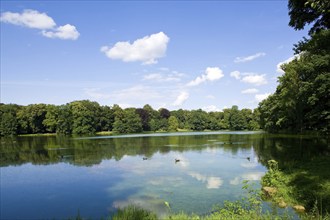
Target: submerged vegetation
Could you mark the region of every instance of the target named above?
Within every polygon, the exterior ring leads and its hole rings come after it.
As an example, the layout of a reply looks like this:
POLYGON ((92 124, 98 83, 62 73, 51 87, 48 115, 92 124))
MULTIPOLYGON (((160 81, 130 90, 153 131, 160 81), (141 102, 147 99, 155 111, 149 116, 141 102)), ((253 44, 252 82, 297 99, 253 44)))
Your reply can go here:
MULTIPOLYGON (((295 211, 301 219, 311 219, 330 220, 329 208, 330 182, 328 177, 325 187, 320 190, 316 190, 315 186, 310 186, 311 182, 307 183, 304 181, 297 183, 296 177, 302 174, 298 171, 289 175, 284 173, 279 170, 277 161, 271 159, 268 163, 269 169, 262 179, 262 190, 258 189, 247 181, 244 181, 243 189, 247 192, 246 196, 236 201, 225 201, 222 206, 215 206, 211 212, 205 215, 189 214, 183 212, 179 213, 171 213, 163 219, 170 220, 194 220, 235 219, 294 219, 293 212, 288 212, 289 208, 295 211), (272 211, 265 209, 262 204, 264 200, 269 201, 274 204, 272 211), (301 188, 300 195, 295 191, 295 187, 301 188), (278 208, 285 209, 285 211, 278 211, 278 208), (301 202, 308 207, 303 206, 301 202)), ((114 215, 112 219, 158 219, 156 215, 149 211, 132 206, 121 209, 114 215)), ((323 181, 321 185, 325 183, 323 181)))
MULTIPOLYGON (((272 213, 268 211, 263 210, 262 203, 262 194, 260 190, 256 190, 254 185, 248 183, 248 181, 244 181, 243 189, 246 190, 247 195, 239 200, 231 202, 232 201, 225 201, 223 205, 214 207, 210 213, 203 215, 192 214, 188 214, 183 212, 179 213, 171 213, 167 216, 161 219, 172 220, 200 220, 231 219, 291 219, 290 215, 286 212, 279 216, 278 213, 272 213)), ((145 219, 149 220, 158 219, 157 216, 150 211, 147 211, 133 206, 129 206, 123 209, 119 209, 117 213, 115 213, 112 219, 145 219)))

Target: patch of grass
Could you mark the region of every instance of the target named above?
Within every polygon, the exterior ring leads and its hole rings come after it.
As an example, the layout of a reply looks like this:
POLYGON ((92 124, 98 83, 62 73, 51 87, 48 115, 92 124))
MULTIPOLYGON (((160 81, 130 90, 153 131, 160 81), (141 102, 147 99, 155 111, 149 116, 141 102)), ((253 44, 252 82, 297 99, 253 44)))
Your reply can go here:
POLYGON ((293 188, 289 186, 290 179, 289 177, 285 175, 279 170, 277 161, 273 160, 269 160, 268 163, 268 172, 262 177, 261 182, 263 188, 268 187, 272 187, 276 192, 271 195, 268 194, 270 193, 264 192, 263 197, 263 199, 268 200, 270 200, 278 205, 283 204, 290 205, 292 206, 298 203, 294 198, 293 193, 293 188))
POLYGON ((156 214, 138 207, 132 205, 123 209, 119 209, 114 215, 112 218, 112 220, 153 220, 157 220, 157 218, 156 214))
POLYGON ((290 179, 289 185, 292 189, 292 193, 295 198, 306 206, 307 210, 311 212, 314 216, 318 217, 326 215, 330 212, 330 171, 329 173, 330 161, 327 156, 323 156, 301 164, 297 164, 295 167, 291 168, 290 172, 284 174, 290 179))
POLYGON ((99 131, 101 132, 96 132, 96 135, 111 135, 115 133, 112 131, 99 131))
POLYGON ((304 219, 330 219, 329 210, 330 212, 330 173, 328 169, 330 166, 330 162, 328 158, 318 158, 317 160, 313 160, 302 164, 298 164, 285 171, 280 171, 278 168, 278 163, 273 160, 268 161, 268 171, 262 179, 261 181, 263 188, 268 187, 272 187, 277 192, 272 195, 266 192, 263 198, 271 201, 279 206, 284 206, 282 207, 301 205, 306 209, 306 213, 301 213, 300 217, 304 219))
POLYGON ((22 134, 17 136, 27 137, 31 137, 30 136, 32 137, 43 136, 55 136, 58 134, 54 133, 39 133, 35 134, 22 134))

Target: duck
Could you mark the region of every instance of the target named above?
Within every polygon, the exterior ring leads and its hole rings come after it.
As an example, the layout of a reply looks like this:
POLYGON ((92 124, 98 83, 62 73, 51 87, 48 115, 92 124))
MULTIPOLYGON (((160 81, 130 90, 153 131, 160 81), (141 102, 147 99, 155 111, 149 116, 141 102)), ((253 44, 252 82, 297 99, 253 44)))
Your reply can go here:
POLYGON ((143 160, 148 160, 148 158, 147 157, 143 157, 143 160))
POLYGON ((180 159, 175 159, 175 163, 181 162, 180 161, 180 159))

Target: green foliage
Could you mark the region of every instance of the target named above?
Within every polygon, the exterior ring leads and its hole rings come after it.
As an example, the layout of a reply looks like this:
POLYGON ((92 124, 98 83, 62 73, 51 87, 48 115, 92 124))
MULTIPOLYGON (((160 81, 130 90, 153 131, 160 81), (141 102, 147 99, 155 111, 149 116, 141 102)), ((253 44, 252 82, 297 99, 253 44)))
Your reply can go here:
POLYGON ((278 162, 274 160, 269 160, 268 163, 268 170, 266 174, 262 177, 261 182, 262 186, 266 187, 264 186, 272 187, 275 189, 276 193, 273 194, 271 198, 268 198, 269 195, 266 195, 265 199, 269 199, 277 204, 281 202, 285 202, 286 204, 291 205, 297 204, 297 202, 293 197, 292 193, 292 189, 289 185, 289 179, 285 177, 285 175, 279 170, 278 166, 278 162))
POLYGON ((246 116, 245 118, 243 114, 243 112, 238 110, 238 106, 232 106, 229 117, 229 129, 234 130, 243 130, 247 128, 246 116))
POLYGON ((113 109, 108 106, 101 106, 100 112, 100 131, 111 131, 113 128, 114 119, 115 119, 114 109, 113 109))
POLYGON ((289 5, 288 3, 290 19, 289 25, 295 29, 298 30, 304 29, 305 25, 312 24, 309 33, 311 35, 324 29, 330 29, 330 5, 329 1, 325 0, 289 0, 289 5))
POLYGON ((44 120, 46 116, 47 110, 47 105, 43 104, 32 104, 25 107, 20 108, 17 112, 17 118, 19 125, 19 129, 20 133, 28 133, 32 134, 41 133, 45 133, 46 129, 43 123, 44 120))
POLYGON ((301 53, 298 58, 287 64, 282 67, 285 72, 279 79, 279 84, 275 93, 259 104, 260 117, 261 127, 269 131, 285 131, 302 132, 308 130, 314 130, 326 133, 330 131, 330 42, 330 30, 324 30, 312 36, 311 40, 306 40, 297 45, 296 50, 301 53))
POLYGON ((14 135, 17 134, 18 125, 18 121, 16 115, 17 109, 18 111, 19 106, 10 104, 8 105, 0 104, 0 136, 14 135))
POLYGON ((127 109, 119 111, 116 112, 115 121, 113 125, 113 129, 115 132, 122 133, 137 133, 142 131, 142 125, 141 120, 139 116, 135 111, 135 109, 131 108, 129 109, 127 109))
POLYGON ((123 209, 119 209, 112 218, 114 220, 155 220, 157 219, 157 215, 151 212, 135 206, 128 206, 123 209))
POLYGON ((330 167, 329 161, 327 158, 321 157, 321 158, 313 161, 300 163, 284 171, 279 171, 278 164, 275 160, 268 160, 268 172, 263 177, 261 181, 263 186, 269 186, 276 189, 276 193, 270 197, 266 195, 265 199, 269 199, 276 204, 280 204, 280 202, 285 202, 288 206, 303 205, 306 209, 308 211, 300 216, 304 219, 329 219, 329 215, 330 193, 330 173, 320 167, 330 167))
POLYGON ((143 108, 138 108, 137 107, 136 112, 139 116, 141 120, 142 126, 142 130, 145 131, 149 131, 151 130, 150 126, 151 112, 150 112, 147 110, 143 108))
POLYGON ((45 118, 42 123, 43 123, 44 127, 45 125, 46 132, 53 133, 55 133, 56 132, 58 116, 59 112, 59 108, 57 106, 53 105, 48 105, 46 108, 47 114, 46 112, 45 118))
POLYGON ((326 133, 330 132, 330 32, 330 2, 325 0, 289 0, 289 5, 290 25, 297 30, 303 29, 308 24, 313 24, 309 33, 311 38, 299 42, 295 45, 294 50, 297 55, 296 59, 282 66, 285 73, 279 78, 279 84, 274 94, 259 104, 260 117, 260 126, 266 130, 275 132, 284 131, 302 132, 308 130, 314 130, 326 133))
POLYGON ((0 136, 22 134, 53 133, 68 135, 75 134, 79 135, 88 134, 94 134, 102 131, 122 133, 136 133, 146 131, 177 131, 180 129, 196 131, 229 129, 234 130, 241 130, 246 129, 255 130, 259 130, 259 124, 260 114, 258 110, 243 109, 239 110, 237 105, 230 109, 226 109, 222 112, 206 112, 200 109, 190 111, 181 109, 173 111, 165 109, 154 110, 150 105, 146 105, 142 108, 134 108, 122 109, 119 105, 109 106, 101 106, 96 102, 92 102, 88 100, 82 100, 80 101, 74 101, 67 104, 58 106, 54 105, 38 104, 33 104, 26 106, 9 105, 3 104, 0 105, 0 116, 1 120, 0 129, 0 136))
POLYGON ((187 121, 189 128, 189 129, 193 130, 200 131, 207 129, 208 120, 208 116, 206 112, 200 109, 198 110, 192 110, 188 116, 188 121, 187 121))
POLYGON ((168 109, 164 108, 160 108, 159 111, 160 117, 166 119, 168 119, 171 115, 170 111, 168 109))
POLYGON ((177 119, 179 124, 179 128, 182 129, 186 128, 186 123, 187 125, 189 111, 180 109, 179 110, 175 110, 171 112, 171 115, 175 116, 177 119))
POLYGON ((263 176, 262 181, 262 185, 265 186, 275 187, 278 186, 279 182, 281 181, 280 176, 281 178, 281 175, 278 168, 278 162, 274 160, 269 160, 268 163, 268 172, 263 176))
POLYGON ((56 129, 56 133, 61 134, 68 135, 72 133, 72 125, 73 123, 72 112, 69 104, 65 104, 67 105, 62 105, 58 107, 58 115, 56 129))
POLYGON ((72 119, 73 123, 72 128, 72 132, 75 134, 92 134, 99 130, 100 122, 100 107, 98 103, 96 102, 92 102, 87 100, 84 100, 80 101, 76 101, 69 103, 72 114, 72 119))
POLYGON ((174 116, 170 116, 168 122, 168 130, 171 131, 177 131, 179 126, 179 124, 177 118, 174 116))

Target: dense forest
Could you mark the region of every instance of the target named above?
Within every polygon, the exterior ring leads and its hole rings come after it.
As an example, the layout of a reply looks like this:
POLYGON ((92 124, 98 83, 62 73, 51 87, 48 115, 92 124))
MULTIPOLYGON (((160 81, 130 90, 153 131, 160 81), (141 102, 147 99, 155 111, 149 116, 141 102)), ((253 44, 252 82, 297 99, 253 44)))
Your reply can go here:
POLYGON ((289 3, 290 26, 297 30, 301 30, 306 26, 310 27, 309 34, 309 38, 305 38, 294 46, 295 60, 281 66, 285 73, 277 79, 279 83, 275 92, 266 99, 259 103, 260 121, 261 128, 272 132, 287 131, 299 133, 308 130, 320 131, 328 134, 330 130, 330 29, 330 1, 318 0, 291 0, 289 3))
POLYGON ((202 110, 183 110, 181 109, 173 111, 163 108, 155 111, 150 105, 146 105, 142 108, 130 108, 122 109, 118 104, 111 107, 107 106, 102 106, 95 102, 87 100, 74 101, 67 104, 58 106, 54 105, 38 104, 32 104, 27 106, 23 106, 12 104, 0 104, 0 117, 1 121, 0 128, 0 132, 1 136, 21 134, 54 133, 70 135, 71 134, 91 134, 102 131, 113 131, 117 133, 132 133, 154 131, 176 131, 179 129, 198 131, 207 130, 220 130, 224 129, 237 130, 255 130, 259 129, 259 115, 258 110, 253 111, 249 109, 245 109, 239 110, 237 106, 218 112, 206 112, 202 110))

